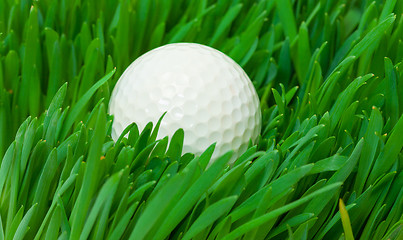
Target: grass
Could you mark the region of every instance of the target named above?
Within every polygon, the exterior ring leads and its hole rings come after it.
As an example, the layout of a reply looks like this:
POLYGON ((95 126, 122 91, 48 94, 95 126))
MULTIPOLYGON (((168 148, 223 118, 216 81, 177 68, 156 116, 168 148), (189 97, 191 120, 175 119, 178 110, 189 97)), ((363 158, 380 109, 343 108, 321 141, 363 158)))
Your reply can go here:
POLYGON ((48 0, 2 0, 0 7, 0 239, 266 239, 401 239, 403 235, 403 175, 402 171, 403 121, 403 1, 287 0, 240 1, 180 0, 155 1, 103 0, 52 1, 48 0), (221 50, 240 64, 250 76, 261 100, 263 127, 258 142, 250 147, 231 167, 227 165, 232 152, 222 156, 207 169, 215 144, 198 157, 188 153, 181 154, 184 134, 180 128, 172 138, 156 139, 159 124, 151 123, 141 130, 133 123, 116 143, 110 138, 112 117, 107 114, 107 106, 112 89, 124 69, 141 54, 163 44, 182 41, 206 44, 221 50))

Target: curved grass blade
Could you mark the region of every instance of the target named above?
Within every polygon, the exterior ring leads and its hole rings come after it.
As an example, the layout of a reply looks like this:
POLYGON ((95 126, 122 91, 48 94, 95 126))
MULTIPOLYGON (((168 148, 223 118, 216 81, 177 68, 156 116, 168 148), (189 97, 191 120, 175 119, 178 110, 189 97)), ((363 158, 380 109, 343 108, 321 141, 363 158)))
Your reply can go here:
POLYGON ((339 209, 342 223, 345 235, 345 239, 348 240, 354 240, 353 232, 352 231, 349 217, 346 208, 342 199, 339 199, 339 209))
POLYGON ((76 201, 73 208, 70 218, 71 226, 71 233, 70 237, 73 239, 78 239, 81 233, 83 228, 86 215, 82 214, 83 212, 87 212, 93 195, 96 190, 98 183, 100 165, 99 163, 101 155, 101 151, 104 140, 106 133, 106 113, 104 104, 101 104, 100 108, 99 108, 96 126, 93 135, 93 140, 90 145, 86 164, 87 163, 84 174, 83 178, 83 182, 79 193, 76 201))
POLYGON ((88 239, 90 233, 96 220, 97 220, 98 214, 100 214, 101 208, 109 209, 106 206, 108 201, 111 201, 114 196, 118 186, 119 181, 123 173, 123 170, 119 172, 110 177, 105 183, 101 189, 90 212, 85 224, 81 233, 80 238, 82 240, 88 239))
POLYGON ((237 196, 232 196, 223 199, 213 204, 203 211, 202 213, 191 226, 188 231, 184 234, 183 239, 184 240, 189 240, 194 237, 204 229, 211 225, 212 224, 221 216, 229 211, 235 203, 237 199, 237 196))
POLYGON ((388 140, 378 156, 375 162, 371 172, 368 178, 367 185, 374 183, 376 179, 386 172, 392 167, 396 160, 403 147, 403 139, 402 135, 403 131, 403 114, 397 123, 394 128, 388 140))
POLYGON ((224 167, 228 162, 232 156, 232 152, 228 152, 221 157, 210 166, 196 181, 187 191, 180 199, 172 209, 167 217, 163 222, 155 237, 157 239, 164 239, 175 227, 186 215, 197 202, 199 199, 208 189, 214 182, 222 171, 224 167))
POLYGON ((325 193, 336 189, 340 187, 341 183, 337 183, 331 184, 320 189, 306 196, 284 206, 279 208, 259 217, 252 220, 242 225, 231 232, 222 239, 225 240, 229 240, 236 239, 240 237, 244 234, 260 226, 270 220, 277 217, 298 206, 302 204, 307 202, 313 198, 324 194, 325 193))
POLYGON ((112 77, 116 70, 116 68, 107 74, 91 87, 80 99, 72 108, 65 121, 60 135, 60 140, 64 140, 66 137, 71 127, 72 127, 78 116, 84 109, 84 108, 98 88, 100 87, 107 81, 112 77))
POLYGON ((34 204, 27 212, 21 221, 16 231, 14 237, 13 235, 13 240, 23 240, 26 234, 29 229, 29 224, 31 220, 32 216, 33 217, 36 210, 36 208, 38 204, 34 204))

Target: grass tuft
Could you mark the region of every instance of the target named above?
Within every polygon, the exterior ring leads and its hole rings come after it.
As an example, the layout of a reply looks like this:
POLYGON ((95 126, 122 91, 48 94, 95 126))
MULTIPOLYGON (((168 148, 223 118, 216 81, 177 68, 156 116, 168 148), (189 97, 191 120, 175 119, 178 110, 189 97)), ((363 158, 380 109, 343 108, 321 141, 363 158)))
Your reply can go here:
POLYGON ((132 0, 22 1, 2 0, 0 4, 0 239, 282 239, 402 239, 403 233, 403 153, 403 1, 391 0, 382 1, 240 0, 190 0, 136 1, 132 0), (106 114, 111 91, 126 67, 135 59, 151 49, 172 42, 196 42, 212 46, 230 56, 242 66, 250 77, 260 98, 263 125, 258 141, 230 165, 232 151, 209 163, 216 144, 211 145, 201 156, 183 152, 184 131, 180 128, 172 138, 156 139, 160 123, 150 123, 142 130, 134 123, 126 128, 115 143, 111 137, 113 116, 106 114))

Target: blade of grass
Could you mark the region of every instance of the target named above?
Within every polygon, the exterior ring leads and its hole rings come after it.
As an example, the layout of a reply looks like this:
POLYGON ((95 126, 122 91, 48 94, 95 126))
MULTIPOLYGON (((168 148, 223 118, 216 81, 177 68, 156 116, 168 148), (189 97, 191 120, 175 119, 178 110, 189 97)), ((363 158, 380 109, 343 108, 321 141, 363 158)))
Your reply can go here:
POLYGON ((340 187, 342 183, 333 183, 318 190, 310 194, 291 203, 287 204, 260 217, 254 219, 242 225, 231 232, 222 239, 227 240, 236 239, 251 230, 280 215, 306 202, 307 202, 313 198, 340 187))
POLYGON ((237 196, 232 196, 223 199, 213 204, 203 211, 203 212, 195 221, 191 226, 188 231, 184 234, 183 239, 186 240, 192 239, 194 237, 204 229, 212 224, 221 216, 229 211, 232 207, 237 199, 237 196))
POLYGON ((92 198, 98 184, 99 164, 101 153, 102 144, 105 137, 106 131, 105 127, 106 119, 105 120, 106 113, 104 104, 102 104, 98 112, 97 123, 94 132, 93 140, 90 146, 88 155, 87 160, 87 164, 83 178, 83 183, 80 190, 79 194, 75 203, 70 217, 71 229, 71 233, 70 237, 74 239, 78 239, 81 233, 84 226, 85 216, 82 212, 87 212, 92 198))
POLYGON ((91 231, 100 212, 102 207, 108 209, 105 205, 108 200, 113 198, 117 189, 120 178, 124 172, 120 171, 109 178, 102 187, 99 192, 86 221, 81 232, 80 238, 81 240, 88 239, 91 231))
POLYGON ((34 213, 36 210, 37 204, 34 204, 27 212, 21 221, 13 237, 14 240, 23 240, 28 230, 30 229, 29 224, 31 220, 31 219, 34 215, 34 213))
POLYGON ((292 5, 290 0, 277 0, 276 2, 276 6, 278 13, 280 19, 283 26, 283 30, 286 36, 289 37, 290 41, 292 43, 297 35, 297 28, 296 23, 295 16, 293 12, 292 5))
POLYGON ((343 227, 346 240, 354 240, 353 232, 352 231, 349 217, 346 208, 342 199, 339 199, 339 210, 343 227))
POLYGON ((403 138, 400 136, 403 131, 403 114, 397 123, 394 128, 388 140, 375 161, 374 166, 368 178, 366 185, 373 184, 377 178, 390 169, 395 162, 398 155, 401 151, 403 146, 403 138))
POLYGON ((186 192, 175 205, 167 216, 167 217, 163 222, 155 237, 157 239, 164 239, 174 228, 186 215, 197 202, 200 198, 214 182, 222 171, 224 167, 228 162, 232 156, 232 152, 230 152, 225 154, 212 164, 196 181, 186 192))
POLYGON ((62 130, 60 137, 61 141, 65 139, 70 129, 73 125, 77 119, 78 115, 83 111, 86 105, 89 101, 90 99, 99 87, 100 87, 107 81, 112 77, 116 70, 117 69, 113 69, 112 71, 107 74, 91 87, 80 99, 72 108, 65 121, 62 130))

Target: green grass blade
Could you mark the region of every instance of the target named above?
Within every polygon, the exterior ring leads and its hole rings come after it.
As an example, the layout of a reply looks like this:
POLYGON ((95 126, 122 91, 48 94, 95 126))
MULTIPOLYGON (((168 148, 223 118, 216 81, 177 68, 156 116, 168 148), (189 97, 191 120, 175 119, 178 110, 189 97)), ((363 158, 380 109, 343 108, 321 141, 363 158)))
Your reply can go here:
POLYGON ((111 234, 109 235, 107 239, 120 239, 127 227, 137 207, 139 202, 135 202, 134 204, 130 206, 130 207, 123 216, 118 223, 111 234))
POLYGON ((292 5, 290 0, 277 0, 276 3, 276 9, 277 7, 279 17, 283 26, 283 30, 286 36, 289 37, 290 41, 292 43, 297 35, 297 28, 296 23, 295 16, 293 12, 292 5))
POLYGON ((85 240, 83 239, 88 239, 89 236, 95 222, 97 218, 100 213, 102 207, 109 209, 105 207, 106 203, 108 200, 113 198, 117 189, 118 184, 121 176, 122 176, 122 172, 119 172, 110 177, 105 183, 100 190, 94 204, 81 232, 80 239, 85 240))
POLYGON ((203 212, 195 221, 183 237, 184 240, 192 239, 194 237, 204 229, 212 224, 221 216, 229 211, 232 207, 237 199, 237 196, 230 196, 232 197, 225 198, 215 203, 210 206, 205 210, 203 212))
POLYGON ((89 101, 92 96, 96 91, 101 86, 112 77, 116 70, 115 68, 114 70, 107 74, 91 87, 74 106, 71 110, 67 117, 63 126, 60 139, 65 139, 71 127, 72 127, 78 116, 84 109, 86 105, 89 101))
POLYGON ((375 180, 390 169, 394 163, 398 155, 401 151, 403 146, 403 139, 401 135, 403 131, 403 114, 397 123, 394 128, 384 147, 380 153, 375 161, 374 165, 370 174, 368 178, 367 185, 372 184, 376 181, 375 180))
POLYGON ((341 186, 341 183, 334 183, 320 189, 306 196, 284 206, 270 212, 260 217, 254 219, 237 228, 224 237, 223 240, 237 239, 238 238, 249 231, 263 224, 271 219, 275 218, 296 207, 308 201, 317 196, 322 195, 327 192, 335 189, 341 186))
POLYGON ((187 214, 200 198, 214 182, 222 171, 230 159, 232 152, 230 152, 225 154, 214 162, 196 181, 186 192, 175 205, 167 216, 157 233, 155 238, 160 239, 164 239, 185 216, 187 214))
POLYGON ((359 193, 363 191, 365 183, 371 170, 371 167, 375 159, 376 150, 379 142, 378 136, 380 135, 382 130, 383 122, 382 116, 379 110, 373 106, 367 130, 364 137, 364 142, 363 151, 361 155, 354 189, 359 193))
POLYGON ((342 223, 345 235, 345 239, 348 240, 354 240, 353 232, 352 231, 349 217, 345 206, 342 199, 340 199, 339 202, 339 209, 342 223))
POLYGON ((187 176, 188 172, 185 171, 177 174, 170 179, 168 181, 165 185, 161 187, 155 195, 152 200, 150 200, 143 212, 131 234, 129 239, 143 239, 149 232, 153 226, 161 216, 169 205, 173 199, 177 198, 180 190, 184 183, 184 181, 187 176))
POLYGON ((243 6, 243 4, 239 3, 239 4, 232 6, 225 14, 220 23, 216 29, 212 37, 211 38, 209 45, 210 45, 214 46, 219 39, 222 38, 225 32, 231 25, 231 24, 237 16, 243 6))
POLYGON ((45 237, 45 239, 56 239, 58 236, 59 231, 62 219, 61 218, 61 213, 60 206, 57 206, 54 211, 48 227, 45 237))
MULTIPOLYGON (((338 182, 344 182, 351 173, 355 167, 361 153, 363 144, 363 139, 361 139, 357 144, 355 147, 353 152, 341 168, 334 174, 332 176, 325 185, 329 185, 338 182)), ((327 194, 329 195, 323 195, 312 200, 306 207, 304 211, 304 212, 313 213, 317 215, 325 208, 326 204, 330 201, 333 196, 332 194, 327 194)))
POLYGON ((350 51, 349 56, 354 56, 358 57, 367 49, 372 47, 375 43, 379 41, 384 33, 392 24, 395 20, 396 19, 396 15, 394 14, 390 14, 373 29, 358 43, 354 46, 352 50, 350 51))
POLYGON ((70 238, 74 239, 78 239, 81 233, 84 226, 85 215, 81 214, 83 212, 87 212, 92 198, 97 186, 97 182, 99 177, 99 163, 101 155, 101 150, 103 142, 106 132, 105 125, 106 121, 105 117, 106 115, 105 106, 102 104, 98 112, 97 123, 94 132, 93 140, 90 146, 88 155, 87 160, 87 164, 83 178, 83 183, 78 196, 70 217, 71 229, 71 233, 70 238))
POLYGON ((399 118, 399 104, 397 86, 397 78, 395 68, 392 63, 392 62, 389 58, 385 57, 385 81, 387 82, 385 91, 385 95, 388 96, 385 100, 385 110, 391 119, 390 120, 393 125, 395 125, 399 118))
POLYGON ((27 232, 30 228, 29 225, 32 217, 33 217, 36 210, 37 204, 34 204, 27 212, 21 221, 13 237, 14 240, 23 240, 27 232))

